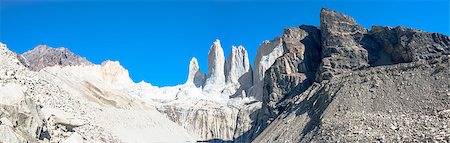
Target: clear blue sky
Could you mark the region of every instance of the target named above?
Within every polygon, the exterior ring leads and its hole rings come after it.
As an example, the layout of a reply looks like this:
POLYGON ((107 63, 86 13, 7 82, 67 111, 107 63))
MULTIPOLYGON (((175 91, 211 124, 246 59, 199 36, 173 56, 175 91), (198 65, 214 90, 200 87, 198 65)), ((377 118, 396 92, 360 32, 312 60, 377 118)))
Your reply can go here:
POLYGON ((365 0, 361 2, 354 0, 344 2, 340 0, 322 1, 295 1, 273 2, 267 1, 261 2, 255 1, 237 2, 216 1, 174 2, 135 1, 129 2, 121 1, 109 2, 100 0, 92 1, 74 1, 66 2, 30 0, 0 0, 0 41, 7 44, 9 48, 19 53, 27 51, 40 44, 44 44, 54 47, 65 47, 93 62, 98 64, 107 59, 119 60, 124 67, 128 69, 133 80, 137 82, 143 80, 157 86, 183 84, 187 77, 189 59, 197 56, 202 71, 207 72, 207 54, 211 44, 216 38, 220 39, 227 58, 232 45, 244 45, 247 49, 252 63, 258 47, 263 40, 270 40, 279 35, 284 28, 302 25, 302 24, 318 26, 320 9, 324 7, 345 13, 355 18, 359 23, 368 28, 374 25, 396 26, 400 25, 437 33, 449 34, 449 9, 450 5, 448 0, 398 1, 375 1, 365 0))

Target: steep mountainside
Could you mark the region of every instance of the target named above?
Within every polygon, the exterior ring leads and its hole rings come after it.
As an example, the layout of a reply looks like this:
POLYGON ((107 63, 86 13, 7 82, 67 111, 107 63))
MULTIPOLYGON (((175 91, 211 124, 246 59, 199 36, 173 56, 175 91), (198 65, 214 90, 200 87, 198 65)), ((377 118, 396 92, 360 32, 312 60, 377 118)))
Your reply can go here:
MULTIPOLYGON (((264 80, 263 105, 258 115, 259 123, 255 128, 266 128, 253 142, 371 142, 375 141, 384 142, 417 142, 436 141, 441 142, 450 140, 449 116, 450 104, 450 63, 450 42, 449 37, 441 34, 425 32, 409 28, 401 27, 392 28, 388 27, 375 26, 368 30, 357 24, 354 19, 346 15, 327 9, 322 9, 321 16, 320 34, 310 33, 314 40, 304 38, 294 39, 295 43, 285 46, 285 50, 297 47, 305 47, 304 49, 292 52, 301 56, 289 56, 290 52, 279 58, 272 66, 267 72, 264 80), (313 65, 318 59, 322 59, 319 67, 313 65), (290 69, 299 69, 292 73, 290 69), (310 61, 305 63, 309 56, 310 61)), ((305 37, 303 33, 298 31, 293 37, 305 37)), ((282 37, 286 37, 288 32, 284 32, 282 37)), ((305 29, 301 27, 293 29, 305 29)), ((292 31, 291 28, 284 31, 292 31)))

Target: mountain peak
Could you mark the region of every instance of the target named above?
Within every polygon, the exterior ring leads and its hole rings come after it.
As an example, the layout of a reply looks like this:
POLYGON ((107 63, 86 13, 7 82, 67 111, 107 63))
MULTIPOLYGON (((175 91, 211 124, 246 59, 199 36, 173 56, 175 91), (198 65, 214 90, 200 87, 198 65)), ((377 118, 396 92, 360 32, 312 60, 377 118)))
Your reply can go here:
POLYGON ((224 67, 225 59, 223 50, 219 40, 217 38, 211 47, 208 53, 208 75, 205 83, 204 90, 208 92, 212 92, 216 93, 217 92, 221 92, 218 87, 223 87, 225 80, 224 67))
POLYGON ((101 68, 102 76, 105 81, 110 84, 125 85, 129 85, 132 83, 133 83, 130 77, 129 76, 128 70, 126 70, 122 65, 121 66, 119 61, 115 61, 107 60, 103 62, 102 61, 101 68))
POLYGON ((193 84, 197 87, 202 87, 206 79, 206 75, 200 71, 200 67, 199 67, 197 59, 194 57, 193 57, 190 62, 189 67, 189 72, 188 79, 186 83, 189 84, 193 84))
POLYGON ((20 60, 24 65, 28 65, 31 70, 38 71, 42 69, 43 68, 51 66, 66 66, 87 65, 92 65, 92 63, 87 60, 86 59, 75 54, 66 48, 61 47, 59 48, 53 48, 46 45, 38 45, 38 46, 31 50, 26 52, 21 55, 24 58, 20 58, 20 60))

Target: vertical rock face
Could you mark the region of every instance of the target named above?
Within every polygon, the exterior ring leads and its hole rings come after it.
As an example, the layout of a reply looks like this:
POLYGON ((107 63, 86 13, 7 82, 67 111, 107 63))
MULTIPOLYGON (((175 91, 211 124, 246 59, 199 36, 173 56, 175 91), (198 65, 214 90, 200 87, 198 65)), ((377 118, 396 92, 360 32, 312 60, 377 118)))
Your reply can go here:
POLYGON ((200 67, 199 66, 196 58, 194 57, 193 57, 190 62, 189 67, 189 72, 188 79, 186 83, 188 84, 192 84, 196 87, 200 87, 204 85, 206 79, 206 75, 200 71, 200 67))
POLYGON ((225 63, 225 74, 226 82, 232 89, 231 94, 235 94, 236 93, 241 94, 242 91, 246 92, 245 91, 252 86, 252 72, 251 67, 249 63, 248 54, 244 47, 240 45, 237 49, 235 46, 232 46, 232 50, 225 63))
POLYGON ((282 37, 278 37, 271 41, 264 41, 262 45, 259 47, 254 61, 253 80, 253 87, 251 92, 251 96, 260 101, 262 100, 263 88, 263 87, 264 81, 263 83, 265 71, 270 68, 270 66, 274 63, 277 58, 281 56, 284 52, 284 51, 282 43, 282 37))
POLYGON ((367 50, 359 43, 362 39, 363 35, 367 33, 367 29, 357 24, 355 20, 351 17, 338 12, 326 9, 322 9, 320 16, 320 24, 322 44, 322 62, 321 64, 319 80, 330 79, 334 75, 342 73, 342 72, 356 69, 360 69, 369 66, 369 56, 367 50))
POLYGON ((290 97, 302 92, 305 90, 314 82, 316 71, 320 62, 320 54, 321 50, 320 41, 320 32, 316 27, 310 26, 301 26, 299 27, 285 29, 282 35, 284 54, 275 60, 274 64, 265 72, 264 81, 263 104, 263 110, 267 111, 269 119, 273 119, 286 107, 282 102, 290 97))
POLYGON ((208 75, 203 90, 208 93, 213 93, 213 94, 217 93, 221 93, 221 91, 223 88, 225 84, 224 64, 225 62, 224 53, 219 40, 217 39, 211 47, 211 48, 208 54, 208 75))
POLYGON ((40 45, 35 48, 22 54, 19 59, 24 65, 28 65, 28 66, 31 70, 38 71, 43 68, 50 66, 56 66, 54 65, 64 66, 85 65, 92 65, 92 63, 81 57, 77 55, 65 48, 52 48, 45 45, 40 45))

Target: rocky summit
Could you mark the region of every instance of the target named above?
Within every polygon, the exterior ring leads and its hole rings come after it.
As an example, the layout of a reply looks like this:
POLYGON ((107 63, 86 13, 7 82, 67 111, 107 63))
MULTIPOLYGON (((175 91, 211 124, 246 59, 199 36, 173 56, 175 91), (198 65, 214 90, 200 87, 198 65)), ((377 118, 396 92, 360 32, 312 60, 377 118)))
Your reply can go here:
POLYGON ((12 143, 21 142, 218 142, 366 142, 450 142, 450 37, 442 34, 425 32, 420 30, 400 26, 396 27, 374 26, 368 29, 358 24, 354 18, 339 12, 323 8, 320 12, 320 26, 303 25, 282 30, 281 35, 271 40, 264 40, 257 51, 252 67, 249 60, 249 54, 243 46, 232 46, 230 54, 226 57, 219 40, 214 41, 209 51, 207 73, 203 73, 195 56, 189 63, 186 83, 174 86, 157 87, 143 81, 138 83, 133 82, 129 76, 128 70, 117 61, 106 61, 101 64, 94 64, 64 48, 52 48, 42 45, 21 55, 10 51, 5 44, 0 44, 0 142, 12 143))
POLYGON ((20 55, 18 55, 20 61, 30 69, 34 71, 38 71, 45 67, 58 65, 61 66, 65 66, 86 65, 92 65, 92 63, 88 61, 88 60, 77 55, 70 51, 66 48, 52 48, 46 45, 39 45, 33 49, 24 53, 20 55))

